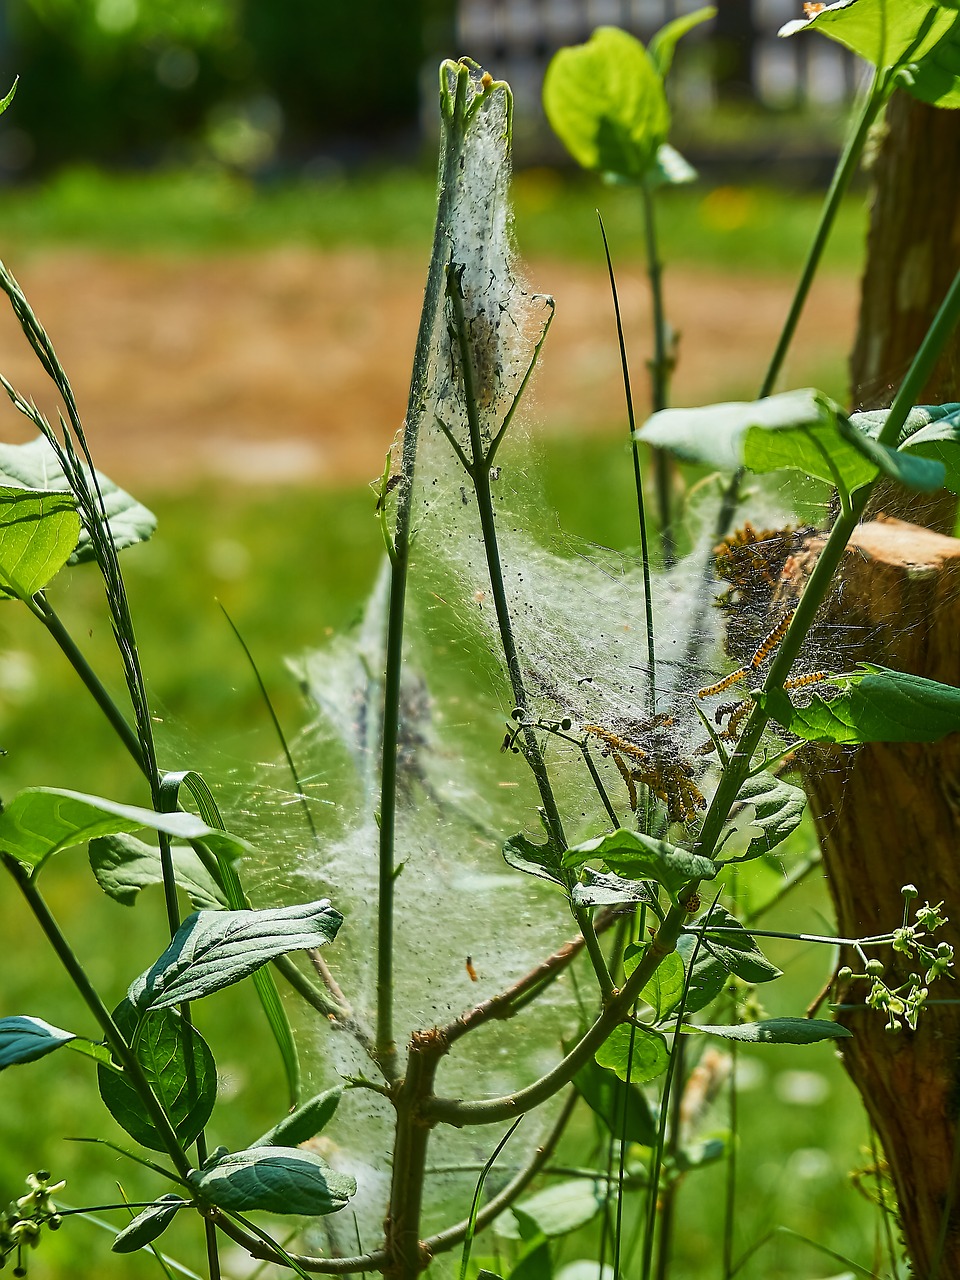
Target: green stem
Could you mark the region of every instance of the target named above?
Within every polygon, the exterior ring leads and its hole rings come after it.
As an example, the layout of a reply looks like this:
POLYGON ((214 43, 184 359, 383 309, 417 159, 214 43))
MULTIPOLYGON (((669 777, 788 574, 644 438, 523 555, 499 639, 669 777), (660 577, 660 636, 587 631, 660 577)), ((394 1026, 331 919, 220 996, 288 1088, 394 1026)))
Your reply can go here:
MULTIPOLYGON (((396 1047, 393 1028, 394 900, 398 758, 406 587, 408 578, 416 460, 420 426, 423 420, 432 340, 443 289, 447 230, 467 124, 466 108, 469 72, 466 66, 458 71, 455 96, 449 114, 443 113, 444 143, 440 166, 437 216, 431 257, 412 370, 402 448, 401 471, 391 566, 384 675, 384 699, 382 724, 377 927, 377 990, 376 1045, 379 1064, 390 1079, 395 1075, 396 1047)), ((446 76, 446 63, 440 73, 446 76)))
POLYGON ((5 853, 0 853, 0 858, 14 879, 61 963, 102 1030, 111 1051, 121 1064, 130 1083, 136 1090, 179 1175, 185 1180, 192 1167, 167 1116, 152 1089, 139 1062, 120 1032, 42 896, 26 870, 17 860, 5 853))
MULTIPOLYGON (((650 366, 652 409, 657 412, 667 407, 670 369, 670 362, 662 283, 663 269, 660 257, 656 225, 654 195, 648 183, 643 181, 641 188, 643 203, 647 269, 651 293, 654 353, 650 366)), ((653 454, 657 503, 661 545, 665 564, 672 565, 676 558, 676 545, 672 530, 671 494, 673 462, 669 451, 655 447, 653 454)))
POLYGON ((794 335, 843 197, 858 166, 869 131, 887 98, 887 72, 877 67, 854 128, 848 137, 823 204, 815 233, 784 325, 757 397, 764 398, 772 393, 794 335))

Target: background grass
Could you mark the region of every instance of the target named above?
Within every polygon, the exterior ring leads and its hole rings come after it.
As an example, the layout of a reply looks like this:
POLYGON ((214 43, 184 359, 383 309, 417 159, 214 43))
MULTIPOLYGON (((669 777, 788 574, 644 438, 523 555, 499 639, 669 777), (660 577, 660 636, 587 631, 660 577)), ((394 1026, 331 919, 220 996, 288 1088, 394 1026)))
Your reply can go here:
MULTIPOLYGON (((247 491, 210 485, 177 495, 141 493, 161 519, 156 538, 124 555, 130 595, 165 753, 218 779, 253 786, 259 762, 276 760, 277 748, 254 681, 215 601, 222 600, 257 657, 285 725, 294 732, 307 714, 284 660, 351 624, 373 580, 381 549, 370 491, 247 491)), ((426 174, 393 174, 259 190, 217 173, 125 178, 75 171, 31 192, 4 192, 0 198, 3 254, 15 268, 18 255, 64 245, 138 252, 209 253, 300 240, 322 245, 365 244, 388 250, 426 252, 432 213, 432 178, 426 174)), ((871 1255, 876 1216, 848 1184, 847 1171, 864 1161, 865 1126, 858 1101, 829 1046, 743 1055, 756 1065, 742 1070, 738 1251, 780 1222, 864 1263, 871 1255)), ((0 786, 7 798, 25 784, 61 785, 143 803, 144 787, 47 636, 24 612, 7 603, 0 611, 0 786)), ((98 1133, 103 1128, 88 1063, 64 1053, 0 1076, 0 1199, 18 1195, 25 1172, 43 1166, 70 1180, 66 1196, 74 1204, 113 1201, 118 1178, 131 1198, 155 1194, 155 1180, 109 1151, 63 1143, 61 1135, 98 1133)), ((792 271, 805 250, 817 199, 766 190, 674 191, 663 221, 666 258, 753 271, 792 271)), ((154 958, 166 943, 159 899, 130 911, 102 899, 76 849, 47 875, 50 898, 96 981, 119 1000, 130 977, 154 958)), ((635 542, 632 482, 620 426, 604 440, 555 439, 542 448, 547 503, 570 531, 619 548, 635 542)), ((218 1055, 229 1105, 221 1106, 211 1141, 241 1146, 273 1122, 284 1107, 282 1081, 261 1020, 247 992, 231 991, 204 1007, 202 1026, 218 1055)), ((517 177, 518 216, 522 251, 596 260, 593 205, 601 198, 611 239, 636 243, 635 194, 530 171, 517 177)), ((6 947, 3 1013, 27 1013, 91 1034, 88 1015, 66 987, 9 884, 1 890, 6 947)), ((719 1169, 689 1176, 681 1194, 675 1280, 699 1280, 715 1272, 724 1193, 719 1169)), ((116 689, 119 683, 97 577, 89 567, 65 574, 50 594, 71 629, 116 689)), ((30 1273, 56 1280, 76 1275, 79 1256, 95 1256, 98 1276, 157 1275, 148 1255, 114 1260, 92 1226, 72 1225, 43 1244, 30 1273)), ((771 1012, 799 1013, 829 971, 829 956, 784 943, 769 950, 788 976, 765 996, 771 1012)), ((838 1268, 795 1241, 780 1239, 742 1270, 743 1280, 828 1274, 838 1268)), ((772 928, 818 928, 828 910, 823 885, 815 880, 768 922, 772 928)), ((845 205, 828 263, 846 271, 859 259, 862 212, 856 200, 845 205)), ((170 1251, 202 1270, 199 1234, 192 1223, 170 1234, 170 1251)), ((565 1148, 566 1158, 581 1164, 592 1130, 584 1119, 565 1148)), ((559 1248, 561 1260, 583 1256, 596 1238, 585 1232, 559 1248)))

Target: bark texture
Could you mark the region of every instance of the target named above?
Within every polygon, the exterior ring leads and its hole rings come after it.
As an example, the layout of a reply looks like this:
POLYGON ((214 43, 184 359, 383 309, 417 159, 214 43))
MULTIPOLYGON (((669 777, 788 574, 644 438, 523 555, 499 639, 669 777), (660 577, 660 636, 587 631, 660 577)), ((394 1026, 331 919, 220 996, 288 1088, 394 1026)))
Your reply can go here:
MULTIPOLYGON (((857 339, 850 361, 852 400, 856 408, 888 407, 960 264, 960 112, 933 108, 898 91, 888 106, 882 140, 873 169, 874 191, 857 339)), ((883 510, 947 533, 952 532, 957 500, 951 494, 920 495, 882 485, 871 510, 883 510)), ((946 348, 922 394, 922 402, 935 404, 960 399, 960 336, 955 336, 946 348)))
MULTIPOLYGON (((903 884, 915 883, 923 900, 944 901, 952 922, 935 936, 960 947, 960 733, 937 744, 875 744, 856 749, 812 746, 801 751, 802 772, 819 835, 840 934, 853 937, 888 931, 901 923, 903 884)), ((854 982, 838 992, 839 1002, 862 1006, 838 1016, 855 1034, 841 1044, 844 1064, 860 1092, 883 1145, 897 1192, 904 1241, 917 1276, 928 1280, 950 1201, 940 1279, 960 1276, 960 1222, 952 1173, 960 1096, 960 1007, 947 1005, 926 1009, 917 1031, 886 1032, 883 1015, 862 1007, 866 983, 854 982)), ((953 685, 960 685, 960 541, 893 519, 862 524, 848 550, 841 570, 841 588, 827 608, 837 636, 836 670, 866 659, 953 685)), ((893 987, 918 966, 891 952, 885 979, 893 987)), ((816 540, 794 560, 798 591, 818 551, 816 540)), ((955 985, 943 980, 930 997, 956 997, 955 985)), ((851 953, 840 960, 860 972, 863 964, 851 953)))

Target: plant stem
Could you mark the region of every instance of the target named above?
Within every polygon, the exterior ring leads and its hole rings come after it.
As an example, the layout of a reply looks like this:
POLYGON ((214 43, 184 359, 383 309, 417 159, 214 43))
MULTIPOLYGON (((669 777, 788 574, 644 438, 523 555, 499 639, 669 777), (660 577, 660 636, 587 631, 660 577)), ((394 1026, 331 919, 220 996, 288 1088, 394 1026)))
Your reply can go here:
MULTIPOLYGON (((668 350, 668 337, 664 306, 662 281, 663 269, 660 257, 656 225, 654 194, 645 180, 641 186, 647 267, 651 296, 654 346, 654 354, 650 364, 652 410, 657 412, 667 407, 671 359, 668 350)), ((660 539, 665 565, 671 566, 676 560, 676 546, 672 528, 671 491, 672 487, 673 463, 669 451, 654 447, 652 454, 654 465, 660 539)))
POLYGON ((140 1096, 144 1106, 178 1173, 184 1180, 192 1167, 167 1116, 152 1089, 137 1058, 130 1048, 90 980, 52 913, 24 867, 8 854, 0 852, 0 858, 14 879, 62 965, 102 1030, 111 1051, 121 1064, 131 1084, 140 1096))
MULTIPOLYGON (((398 754, 406 590, 408 577, 416 461, 420 427, 424 415, 431 346, 443 288, 447 229, 466 132, 466 113, 469 72, 465 66, 457 72, 456 92, 449 111, 442 112, 443 142, 439 176, 437 218, 412 371, 402 445, 401 472, 390 569, 390 589, 387 624, 382 724, 377 927, 377 990, 376 1049, 380 1067, 390 1079, 395 1075, 396 1050, 393 1019, 394 897, 398 754)), ((446 63, 440 73, 446 76, 446 63)))
POLYGON ((817 227, 785 322, 759 391, 758 398, 764 398, 772 394, 794 335, 843 197, 858 166, 869 131, 887 98, 887 76, 883 69, 878 66, 854 127, 848 137, 835 170, 821 210, 817 227))

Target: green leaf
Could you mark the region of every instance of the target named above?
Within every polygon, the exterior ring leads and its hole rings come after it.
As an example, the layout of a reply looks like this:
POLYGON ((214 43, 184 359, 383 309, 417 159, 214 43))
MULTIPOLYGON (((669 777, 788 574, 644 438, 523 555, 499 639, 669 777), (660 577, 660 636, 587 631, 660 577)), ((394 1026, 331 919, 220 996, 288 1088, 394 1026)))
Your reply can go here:
POLYGON ((728 972, 751 984, 759 984, 781 977, 783 973, 765 957, 755 941, 736 918, 720 905, 716 904, 695 923, 702 931, 701 949, 711 953, 728 972), (722 929, 723 933, 710 933, 722 929))
POLYGON ((55 491, 40 493, 22 487, 2 484, 0 488, 0 598, 29 599, 48 584, 64 565, 74 550, 80 531, 80 520, 72 493, 55 491))
MULTIPOLYGON (((696 956, 690 976, 684 1010, 690 1014, 697 1012, 711 1004, 723 990, 730 976, 730 972, 717 956, 701 945, 696 951, 696 956)), ((691 934, 681 934, 677 943, 677 951, 683 961, 685 969, 689 970, 698 938, 691 934)))
POLYGON ((19 81, 18 74, 15 78, 11 88, 7 94, 0 101, 0 114, 3 114, 13 101, 16 93, 19 81))
POLYGON ((561 49, 551 61, 544 80, 543 99, 545 112, 553 129, 582 168, 639 180, 647 173, 669 132, 670 116, 662 81, 644 46, 630 34, 615 27, 599 27, 586 44, 561 49))
POLYGON ((641 1089, 632 1083, 629 1087, 611 1072, 590 1060, 574 1077, 573 1083, 590 1108, 603 1119, 609 1131, 615 1138, 652 1147, 656 1144, 657 1126, 648 1101, 641 1089))
POLYGON ((321 1216, 341 1210, 356 1192, 356 1182, 352 1177, 333 1171, 318 1155, 295 1148, 275 1147, 258 1147, 227 1154, 210 1167, 190 1172, 188 1181, 198 1198, 229 1212, 246 1212, 258 1210, 284 1215, 321 1216))
POLYGON ((750 1043, 809 1044, 823 1041, 851 1037, 851 1031, 835 1022, 815 1019, 782 1017, 730 1026, 724 1025, 683 1025, 682 1030, 687 1033, 705 1034, 729 1040, 750 1043))
POLYGON ((548 1239, 561 1237, 581 1228, 591 1221, 603 1206, 604 1198, 600 1180, 592 1182, 583 1177, 555 1184, 519 1203, 511 1213, 501 1215, 496 1221, 496 1233, 501 1237, 519 1240, 521 1235, 515 1214, 520 1211, 535 1223, 539 1233, 548 1239))
POLYGON ((160 1196, 157 1202, 140 1213, 117 1235, 111 1247, 115 1253, 132 1253, 150 1244, 165 1231, 181 1208, 189 1206, 190 1202, 174 1194, 160 1196))
POLYGON ((97 1043, 78 1036, 68 1042, 65 1046, 70 1050, 95 1061, 107 1068, 118 1072, 122 1070, 114 1061, 110 1051, 104 1043, 97 1043))
MULTIPOLYGON (((129 835, 120 834, 92 839, 89 845, 89 860, 98 884, 107 895, 124 906, 133 906, 140 891, 145 887, 163 884, 163 877, 159 849, 129 835)), ((220 909, 227 905, 222 891, 189 845, 173 845, 171 850, 178 886, 186 892, 193 906, 198 909, 220 909)))
MULTIPOLYGON (((53 448, 43 436, 37 436, 30 442, 20 445, 0 443, 0 485, 12 485, 40 491, 70 491, 70 486, 53 448)), ((118 551, 148 539, 156 529, 156 518, 151 512, 107 477, 97 471, 96 476, 103 499, 114 544, 118 551)), ((88 530, 81 528, 75 548, 67 563, 75 564, 94 559, 94 554, 88 530)))
MULTIPOLYGON (((183 1145, 193 1142, 209 1120, 216 1100, 217 1086, 216 1064, 211 1050, 195 1027, 186 1027, 178 1011, 173 1009, 153 1011, 142 1019, 125 999, 114 1011, 113 1016, 124 1039, 128 1042, 183 1145)), ((102 1066, 98 1070, 98 1081, 101 1098, 111 1114, 130 1136, 148 1149, 165 1152, 166 1145, 145 1110, 143 1099, 126 1076, 102 1066)))
POLYGON ((840 686, 840 693, 827 699, 818 694, 806 706, 795 706, 783 690, 754 694, 769 716, 791 733, 807 741, 854 745, 872 742, 935 742, 960 729, 960 689, 921 677, 894 671, 874 664, 860 663, 855 674, 831 677, 831 683, 840 686))
POLYGON ((647 47, 647 51, 661 78, 665 79, 671 67, 677 43, 685 35, 697 26, 713 18, 718 10, 713 6, 707 6, 674 19, 658 30, 651 38, 647 47))
POLYGON ((28 867, 40 867, 47 858, 60 851, 100 836, 127 833, 146 827, 183 839, 202 839, 205 844, 229 857, 248 851, 248 846, 238 838, 210 827, 194 815, 187 813, 158 813, 152 810, 121 804, 99 797, 57 788, 37 787, 20 791, 0 815, 0 848, 28 867))
MULTIPOLYGON (((524 1240, 530 1240, 529 1244, 509 1273, 509 1280, 553 1280, 553 1268, 549 1242, 542 1234, 537 1233, 531 1237, 523 1235, 524 1240)), ((531 1231, 535 1231, 535 1227, 522 1211, 514 1210, 514 1215, 520 1224, 522 1233, 524 1225, 529 1223, 531 1231)))
MULTIPOLYGON (((908 453, 939 462, 944 466, 943 486, 955 493, 960 493, 960 403, 953 402, 937 406, 916 406, 910 410, 899 434, 898 447, 901 454, 908 453)), ((891 410, 886 409, 853 414, 850 419, 851 423, 866 436, 875 439, 880 433, 891 410)))
POLYGON ((210 995, 245 978, 272 959, 287 952, 318 947, 334 939, 343 917, 325 900, 276 909, 196 912, 183 922, 168 947, 151 968, 132 982, 126 997, 141 1014, 149 1009, 169 1007, 210 995))
POLYGON ((788 22, 778 33, 783 37, 808 29, 814 29, 848 47, 867 61, 882 68, 911 67, 911 75, 901 82, 911 93, 925 101, 944 107, 960 107, 960 70, 957 4, 949 0, 840 0, 812 16, 788 22))
POLYGON ((574 905, 591 907, 611 905, 642 904, 652 906, 652 893, 643 883, 584 867, 581 872, 585 881, 574 885, 570 896, 574 905))
POLYGON ((323 1130, 333 1117, 343 1092, 342 1088, 336 1087, 319 1094, 304 1104, 251 1144, 251 1149, 266 1146, 298 1146, 312 1138, 323 1130))
POLYGON ((658 1077, 668 1068, 669 1054, 665 1037, 658 1032, 624 1023, 617 1026, 596 1053, 595 1058, 598 1065, 611 1070, 625 1083, 629 1076, 630 1084, 644 1084, 658 1077))
POLYGON ((745 852, 738 856, 725 859, 723 864, 748 861, 769 853, 785 841, 801 822, 806 802, 806 795, 801 789, 781 781, 768 773, 761 773, 747 779, 741 787, 737 800, 738 807, 752 806, 755 812, 749 827, 759 829, 760 834, 751 839, 745 852))
POLYGON ((674 902, 680 889, 690 881, 709 880, 716 876, 718 868, 711 860, 638 832, 619 829, 569 848, 563 856, 563 866, 576 867, 591 859, 601 858, 616 875, 635 880, 652 880, 664 886, 674 902))
POLYGON ((11 1016, 0 1019, 0 1071, 10 1066, 38 1060, 76 1038, 74 1033, 63 1030, 32 1016, 11 1016))
POLYGON ((860 432, 851 420, 840 414, 837 421, 841 435, 882 473, 910 489, 923 492, 936 492, 944 487, 946 475, 945 467, 942 462, 929 458, 895 450, 874 440, 860 432))
POLYGON ((534 843, 520 832, 506 840, 502 850, 502 855, 507 864, 513 868, 546 880, 563 885, 562 864, 556 847, 549 841, 541 845, 534 843))
MULTIPOLYGON (((664 957, 649 981, 643 988, 640 994, 642 999, 653 1008, 658 1022, 662 1022, 677 1006, 682 998, 685 980, 685 972, 682 958, 674 951, 664 957)), ((637 963, 640 958, 639 953, 635 958, 637 963)), ((647 951, 645 945, 641 951, 647 951)))

